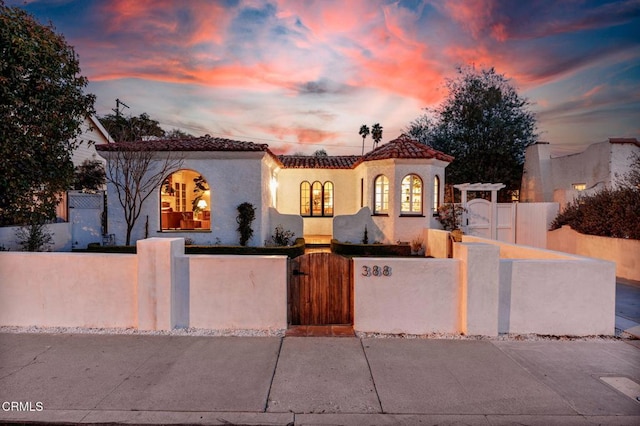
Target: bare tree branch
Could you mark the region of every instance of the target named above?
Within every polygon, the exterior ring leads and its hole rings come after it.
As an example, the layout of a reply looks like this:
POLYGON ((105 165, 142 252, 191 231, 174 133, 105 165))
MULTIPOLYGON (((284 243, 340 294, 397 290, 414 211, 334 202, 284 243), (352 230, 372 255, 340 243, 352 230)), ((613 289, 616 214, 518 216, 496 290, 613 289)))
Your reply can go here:
POLYGON ((181 153, 169 151, 155 151, 150 148, 144 147, 139 143, 132 149, 122 149, 110 151, 107 156, 107 179, 115 188, 119 203, 123 209, 125 221, 127 225, 126 236, 126 246, 131 243, 131 233, 142 211, 145 201, 153 194, 155 189, 159 189, 164 180, 170 174, 181 168, 183 163, 183 157, 181 153))

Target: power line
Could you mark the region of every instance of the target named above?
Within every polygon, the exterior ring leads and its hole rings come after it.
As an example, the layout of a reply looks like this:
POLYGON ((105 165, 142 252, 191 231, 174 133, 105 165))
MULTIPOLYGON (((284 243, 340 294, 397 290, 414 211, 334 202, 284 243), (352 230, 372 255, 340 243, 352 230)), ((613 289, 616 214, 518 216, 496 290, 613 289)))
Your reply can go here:
POLYGON ((116 116, 118 120, 120 117, 120 105, 125 106, 123 107, 129 108, 129 106, 127 105, 118 98, 116 98, 116 108, 111 110, 116 113, 116 116))

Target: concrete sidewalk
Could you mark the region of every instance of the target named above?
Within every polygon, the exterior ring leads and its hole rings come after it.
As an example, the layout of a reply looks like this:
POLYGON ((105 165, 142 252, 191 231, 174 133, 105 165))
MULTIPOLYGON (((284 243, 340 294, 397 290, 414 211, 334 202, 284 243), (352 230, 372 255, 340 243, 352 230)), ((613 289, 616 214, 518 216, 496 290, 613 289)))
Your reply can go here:
POLYGON ((276 337, 265 338, 70 334, 20 334, 0 333, 0 421, 90 423, 289 424, 385 424, 560 425, 603 424, 614 425, 640 425, 640 341, 602 340, 554 341, 455 340, 276 337), (17 407, 33 411, 9 410, 12 402, 23 403, 17 407))

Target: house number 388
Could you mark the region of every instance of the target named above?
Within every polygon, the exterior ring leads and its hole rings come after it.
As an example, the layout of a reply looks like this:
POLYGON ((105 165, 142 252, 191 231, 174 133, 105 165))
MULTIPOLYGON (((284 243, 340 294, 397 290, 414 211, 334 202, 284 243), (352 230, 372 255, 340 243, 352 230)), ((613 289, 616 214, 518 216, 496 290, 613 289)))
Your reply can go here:
POLYGON ((386 265, 381 267, 377 265, 371 266, 373 267, 367 266, 362 266, 362 276, 368 277, 373 276, 377 277, 382 276, 391 276, 392 272, 392 268, 386 265))

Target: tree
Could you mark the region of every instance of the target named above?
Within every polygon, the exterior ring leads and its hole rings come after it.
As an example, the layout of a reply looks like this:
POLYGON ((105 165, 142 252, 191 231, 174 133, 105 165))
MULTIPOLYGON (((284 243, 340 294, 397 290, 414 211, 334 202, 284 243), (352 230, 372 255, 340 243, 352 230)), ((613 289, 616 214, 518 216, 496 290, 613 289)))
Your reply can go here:
POLYGON ((361 135, 363 139, 362 148, 362 155, 364 155, 364 145, 366 137, 370 134, 370 130, 368 126, 366 125, 362 125, 360 128, 359 133, 360 137, 361 135))
POLYGON ((383 128, 379 123, 375 123, 372 127, 371 130, 371 134, 374 141, 374 147, 375 149, 378 145, 382 138, 383 128))
POLYGON ((79 190, 84 190, 95 191, 100 189, 106 183, 106 177, 104 167, 101 161, 94 160, 90 160, 86 159, 81 165, 75 167, 74 178, 74 189, 79 190))
POLYGON ((194 136, 188 133, 176 128, 173 129, 166 133, 165 137, 168 139, 187 139, 194 138, 194 136))
POLYGON ((0 225, 20 224, 24 225, 41 224, 54 219, 59 198, 73 183, 73 173, 72 154, 78 143, 76 139, 81 132, 81 124, 85 117, 93 113, 94 95, 83 93, 88 80, 80 75, 79 61, 72 47, 68 45, 62 35, 56 34, 51 26, 42 25, 26 12, 18 7, 8 7, 0 0, 0 177, 0 225))
POLYGON ((161 138, 166 136, 166 132, 159 126, 159 122, 153 119, 146 113, 142 113, 138 117, 132 116, 127 117, 117 114, 109 114, 99 118, 101 123, 116 142, 129 142, 154 139, 161 138))
POLYGON ((313 154, 313 156, 318 157, 327 157, 328 155, 328 153, 323 149, 319 149, 321 150, 316 150, 313 154))
POLYGON ((497 73, 493 68, 479 71, 471 67, 459 68, 457 78, 448 80, 446 84, 450 94, 438 108, 427 112, 426 116, 410 124, 409 132, 413 134, 424 134, 422 141, 456 158, 446 169, 446 179, 449 184, 476 182, 504 183, 508 191, 518 190, 520 186, 525 148, 535 142, 537 136, 535 132, 536 122, 533 113, 528 110, 530 103, 526 98, 521 98, 505 76, 497 73), (433 115, 433 126, 428 128, 433 115))
POLYGON ((107 160, 107 180, 115 189, 119 204, 123 209, 126 225, 126 233, 125 244, 130 245, 132 231, 141 213, 143 204, 153 193, 154 189, 159 188, 168 175, 182 167, 183 160, 176 153, 169 151, 156 151, 152 144, 141 142, 125 142, 102 145, 96 147, 107 160))
POLYGON ((412 121, 403 131, 405 133, 410 136, 416 140, 430 146, 434 145, 433 144, 433 133, 434 123, 431 117, 427 114, 423 114, 417 118, 412 121))

